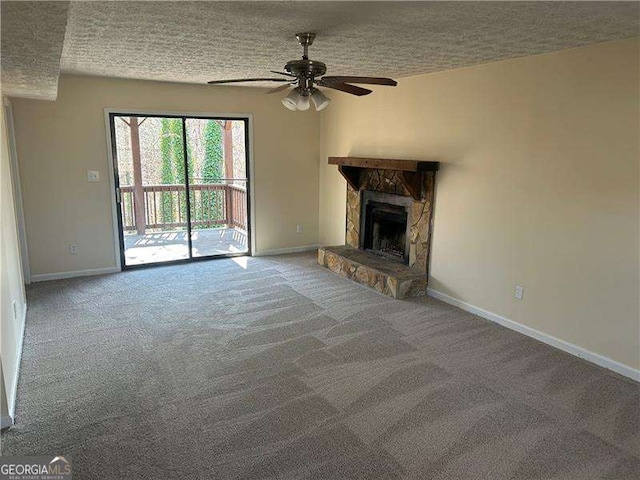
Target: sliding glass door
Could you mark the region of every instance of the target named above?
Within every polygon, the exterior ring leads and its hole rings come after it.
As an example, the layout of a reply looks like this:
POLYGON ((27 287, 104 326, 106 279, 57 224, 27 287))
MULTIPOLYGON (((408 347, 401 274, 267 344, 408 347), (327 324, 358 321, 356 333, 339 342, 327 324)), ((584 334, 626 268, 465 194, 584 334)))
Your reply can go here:
POLYGON ((123 268, 145 265, 221 256, 249 254, 249 236, 247 130, 247 119, 170 116, 152 116, 112 113, 108 116, 110 121, 122 262, 123 268))
POLYGON ((191 152, 191 158, 199 158, 191 172, 189 179, 191 240, 193 257, 204 257, 225 254, 237 254, 246 253, 248 248, 247 239, 248 224, 247 193, 246 133, 244 121, 194 118, 188 118, 185 122, 187 135, 194 145, 203 145, 203 150, 199 152, 191 152))

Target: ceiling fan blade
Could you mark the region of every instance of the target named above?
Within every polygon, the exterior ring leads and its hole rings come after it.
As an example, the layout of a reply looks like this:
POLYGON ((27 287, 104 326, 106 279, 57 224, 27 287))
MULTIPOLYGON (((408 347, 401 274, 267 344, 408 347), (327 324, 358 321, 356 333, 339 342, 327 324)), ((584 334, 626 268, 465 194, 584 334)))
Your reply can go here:
POLYGON ((372 93, 372 90, 367 89, 360 87, 343 83, 335 83, 329 82, 325 83, 323 78, 318 84, 325 87, 342 91, 355 95, 359 96, 363 96, 372 93))
POLYGON ((236 83, 245 82, 260 82, 258 81, 266 82, 270 81, 275 82, 289 82, 289 79, 279 78, 253 78, 249 79, 241 79, 219 80, 213 80, 206 83, 212 85, 217 84, 236 83))
POLYGON ((283 75, 296 78, 296 76, 292 74, 284 72, 274 71, 269 71, 272 73, 283 75))
POLYGON ((265 92, 268 94, 275 93, 286 89, 293 85, 293 83, 289 83, 282 85, 269 90, 269 91, 265 92))
POLYGON ((374 84, 392 86, 396 86, 397 82, 393 79, 380 77, 373 77, 351 76, 326 76, 322 78, 323 81, 339 83, 345 83, 368 84, 374 84))

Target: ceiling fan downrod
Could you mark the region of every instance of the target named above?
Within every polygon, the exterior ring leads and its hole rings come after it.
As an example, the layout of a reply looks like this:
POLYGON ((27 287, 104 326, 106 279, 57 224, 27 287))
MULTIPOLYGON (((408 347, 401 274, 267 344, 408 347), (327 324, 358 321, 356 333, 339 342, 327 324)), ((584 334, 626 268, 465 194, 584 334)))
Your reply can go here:
POLYGON ((296 37, 300 45, 303 46, 303 59, 306 60, 308 59, 308 47, 313 44, 315 38, 317 34, 309 32, 305 32, 303 33, 296 33, 296 37))

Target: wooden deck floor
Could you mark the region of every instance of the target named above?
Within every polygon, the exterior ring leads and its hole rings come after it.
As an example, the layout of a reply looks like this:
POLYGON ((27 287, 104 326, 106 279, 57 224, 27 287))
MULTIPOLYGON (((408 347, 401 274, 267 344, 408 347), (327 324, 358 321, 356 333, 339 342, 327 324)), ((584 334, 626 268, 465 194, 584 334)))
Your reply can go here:
MULTIPOLYGON (((187 236, 187 231, 168 231, 164 232, 148 233, 144 235, 130 234, 125 234, 125 262, 127 266, 171 261, 189 258, 187 236)), ((194 230, 192 234, 193 256, 197 257, 241 253, 248 251, 246 234, 242 230, 218 228, 219 229, 210 229, 194 230)))

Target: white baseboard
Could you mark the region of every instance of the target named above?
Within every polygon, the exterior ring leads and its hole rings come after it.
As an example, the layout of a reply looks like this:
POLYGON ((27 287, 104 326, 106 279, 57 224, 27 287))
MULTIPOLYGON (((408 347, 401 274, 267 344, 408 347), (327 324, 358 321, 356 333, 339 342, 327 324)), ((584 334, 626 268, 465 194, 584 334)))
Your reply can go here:
POLYGON ((10 427, 13 425, 13 419, 11 416, 7 415, 2 415, 1 418, 0 428, 3 429, 10 427))
POLYGON ((31 274, 31 282, 36 282, 72 278, 77 277, 98 275, 116 273, 121 270, 116 267, 103 267, 105 268, 90 269, 84 270, 60 272, 43 274, 31 274))
POLYGON ((313 251, 318 249, 319 245, 308 245, 306 246, 294 247, 279 249, 260 251, 254 254, 254 256, 262 256, 281 255, 286 254, 299 253, 313 251))
POLYGON ((636 381, 640 381, 640 370, 628 366, 615 361, 607 357, 597 354, 575 345, 496 314, 483 309, 435 290, 428 288, 427 291, 428 295, 444 302, 455 306, 486 319, 523 334, 549 345, 605 368, 636 381))

